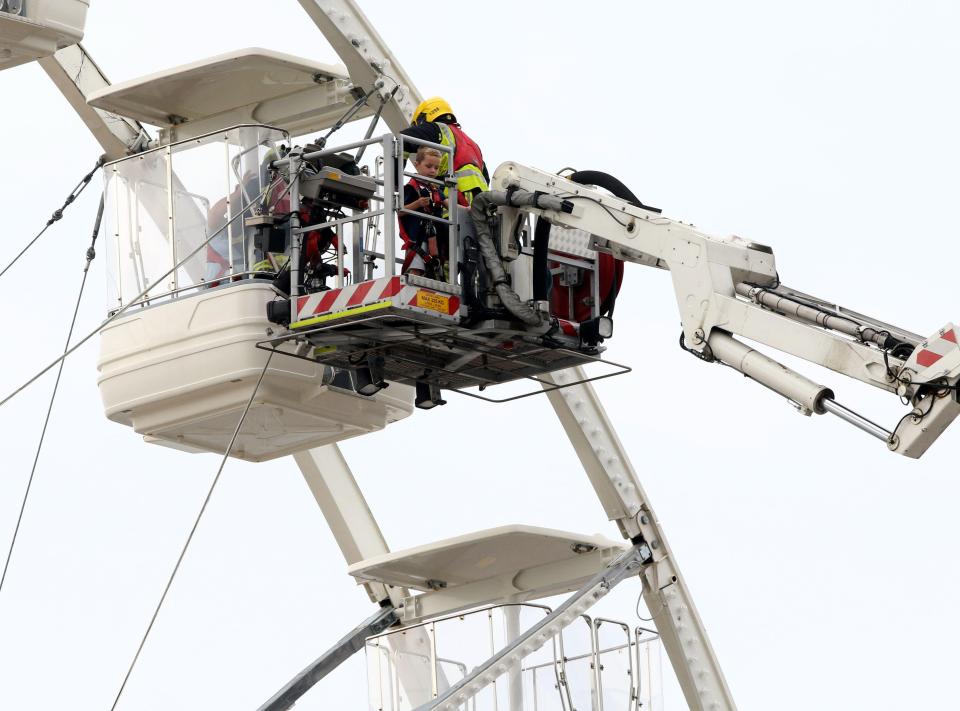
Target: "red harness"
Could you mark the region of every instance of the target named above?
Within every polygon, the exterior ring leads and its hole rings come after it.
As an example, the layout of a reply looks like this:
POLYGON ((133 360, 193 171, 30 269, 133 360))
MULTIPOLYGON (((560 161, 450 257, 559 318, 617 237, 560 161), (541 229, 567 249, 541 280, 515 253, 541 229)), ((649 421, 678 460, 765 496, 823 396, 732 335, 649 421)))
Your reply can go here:
MULTIPOLYGON (((402 272, 407 272, 414 258, 418 253, 418 247, 422 250, 425 237, 422 230, 418 240, 414 240, 407 231, 406 224, 407 220, 403 218, 416 219, 414 215, 406 214, 399 220, 399 232, 403 243, 403 247, 406 251, 402 268, 402 272)), ((408 185, 414 188, 419 195, 424 186, 429 192, 431 204, 429 214, 438 216, 442 215, 443 205, 443 196, 435 185, 429 183, 422 186, 415 178, 411 178, 408 185)))

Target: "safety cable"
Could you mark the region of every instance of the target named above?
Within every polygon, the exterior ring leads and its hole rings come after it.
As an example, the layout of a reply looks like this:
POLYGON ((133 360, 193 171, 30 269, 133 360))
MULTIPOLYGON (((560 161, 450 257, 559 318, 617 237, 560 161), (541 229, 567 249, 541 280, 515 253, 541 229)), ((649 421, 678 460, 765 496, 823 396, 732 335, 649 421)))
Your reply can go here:
MULTIPOLYGON (((586 200, 595 203, 605 210, 610 217, 622 227, 627 228, 629 224, 628 222, 620 219, 617 213, 613 211, 610 207, 606 205, 599 200, 591 196, 583 195, 578 195, 571 193, 569 194, 556 195, 560 198, 570 200, 586 200)), ((657 224, 655 221, 653 224, 657 224)))
POLYGON ((137 649, 111 707, 109 711, 115 711, 120 699, 162 607, 200 522, 205 512, 244 422, 253 402, 272 359, 273 352, 270 352, 238 422, 228 445, 223 455, 218 469, 180 553, 137 649))
POLYGON ((67 207, 72 204, 83 191, 90 182, 95 173, 101 168, 104 163, 104 158, 100 157, 93 169, 82 178, 65 200, 61 207, 54 211, 43 228, 0 273, 0 278, 22 257, 53 224, 61 219, 67 207))
MULTIPOLYGON (((372 119, 364 136, 364 141, 368 140, 372 135, 386 105, 395 95, 399 88, 399 84, 396 84, 391 92, 382 94, 380 103, 372 119)), ((366 149, 369 144, 363 144, 358 150, 354 160, 355 163, 359 164, 364 154, 366 149)))
MULTIPOLYGON (((105 327, 118 318, 138 302, 165 279, 193 257, 216 237, 229 227, 232 223, 245 214, 246 210, 242 210, 231 218, 220 228, 151 284, 118 310, 112 314, 93 330, 87 334, 58 358, 52 362, 0 401, 0 408, 59 363, 69 356, 105 327)), ((283 177, 278 177, 255 198, 254 203, 283 181, 283 177)), ((277 199, 282 199, 289 191, 293 183, 292 179, 277 199)))
MULTIPOLYGON (((61 360, 47 410, 26 488, 23 495, 21 505, 0 578, 0 593, 2 593, 3 586, 7 575, 11 559, 36 471, 38 462, 51 416, 65 361, 61 360)), ((104 209, 104 199, 101 197, 92 235, 90 247, 86 251, 86 263, 83 270, 83 276, 64 347, 64 352, 68 349, 76 322, 91 263, 96 255, 94 247, 99 233, 104 209)))
MULTIPOLYGON (((332 134, 342 128, 367 102, 373 93, 364 92, 358 97, 354 103, 333 125, 324 136, 320 137, 315 144, 319 150, 323 150, 332 134)), ((374 84, 374 90, 378 90, 383 87, 383 82, 379 81, 374 84)))

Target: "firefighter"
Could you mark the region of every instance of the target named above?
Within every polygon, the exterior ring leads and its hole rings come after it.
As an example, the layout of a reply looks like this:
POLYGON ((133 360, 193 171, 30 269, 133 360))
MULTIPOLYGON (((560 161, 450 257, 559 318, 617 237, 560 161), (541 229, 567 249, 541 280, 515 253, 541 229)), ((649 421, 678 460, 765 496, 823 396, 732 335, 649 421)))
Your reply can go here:
MULTIPOLYGON (((477 193, 488 190, 489 176, 479 147, 461 128, 448 102, 441 97, 433 97, 423 101, 414 112, 410 127, 401 131, 403 135, 439 144, 453 149, 454 174, 456 178, 459 197, 458 204, 468 207, 477 193)), ((438 173, 445 176, 448 172, 448 153, 442 153, 438 173)))

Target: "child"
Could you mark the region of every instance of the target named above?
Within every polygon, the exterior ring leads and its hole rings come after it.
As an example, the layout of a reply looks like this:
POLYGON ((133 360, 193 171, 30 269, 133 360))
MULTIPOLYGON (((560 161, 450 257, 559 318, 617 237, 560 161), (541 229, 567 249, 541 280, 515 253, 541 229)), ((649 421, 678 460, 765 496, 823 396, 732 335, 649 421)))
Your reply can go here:
MULTIPOLYGON (((399 218, 400 232, 406 254, 401 273, 444 280, 448 248, 447 225, 405 213, 399 218)), ((404 187, 403 205, 405 209, 439 217, 443 215, 444 202, 439 186, 412 178, 404 187)), ((436 149, 422 145, 414 157, 414 167, 419 175, 429 178, 437 178, 442 153, 436 149)))

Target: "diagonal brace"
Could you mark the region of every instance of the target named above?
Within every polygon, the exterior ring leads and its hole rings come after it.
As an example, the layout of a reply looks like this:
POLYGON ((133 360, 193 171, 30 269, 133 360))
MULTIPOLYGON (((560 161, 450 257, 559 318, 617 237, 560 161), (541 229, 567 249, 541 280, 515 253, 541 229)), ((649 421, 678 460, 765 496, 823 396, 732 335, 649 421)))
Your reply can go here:
POLYGON ((538 649, 592 606, 622 580, 637 574, 641 567, 652 560, 651 551, 646 542, 640 542, 624 552, 605 569, 595 576, 550 614, 437 698, 418 707, 414 711, 454 711, 522 659, 538 649))
POLYGON ((366 639, 383 631, 399 620, 395 610, 391 605, 382 608, 343 637, 321 656, 296 676, 269 700, 258 709, 258 711, 285 711, 293 706, 295 702, 317 683, 364 646, 366 639))

